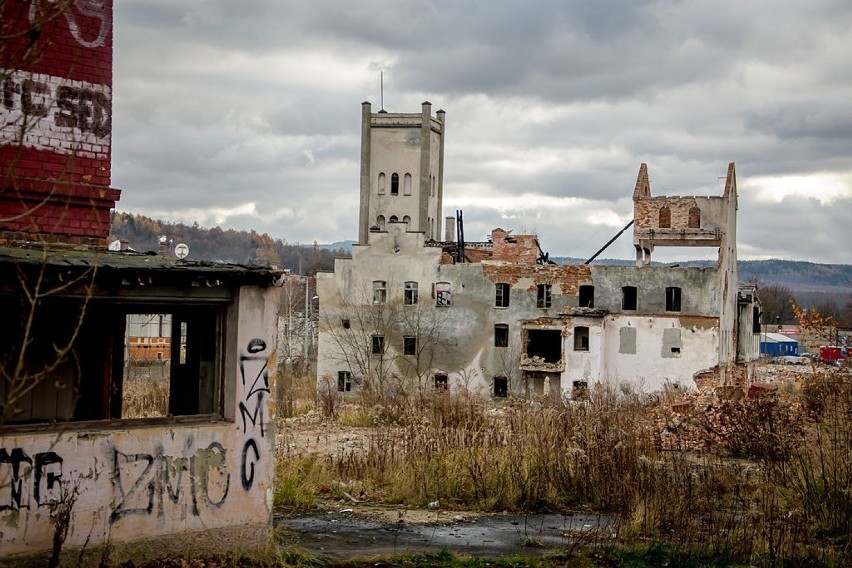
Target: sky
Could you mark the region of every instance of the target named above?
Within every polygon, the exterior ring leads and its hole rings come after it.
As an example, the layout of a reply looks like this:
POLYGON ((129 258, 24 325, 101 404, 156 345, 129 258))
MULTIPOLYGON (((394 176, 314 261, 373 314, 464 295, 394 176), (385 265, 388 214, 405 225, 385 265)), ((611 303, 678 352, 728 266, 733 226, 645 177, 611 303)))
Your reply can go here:
MULTIPOLYGON (((116 0, 114 18, 112 185, 123 190, 117 209, 172 221, 264 232, 292 243, 327 243, 357 238, 361 102, 381 108, 380 71, 384 76, 384 108, 391 112, 419 112, 423 100, 446 112, 444 216, 464 210, 466 240, 484 240, 494 227, 536 233, 549 255, 588 258, 632 218, 632 194, 640 164, 647 162, 653 195, 721 195, 728 164, 735 161, 739 191, 738 252, 741 259, 781 258, 852 264, 852 4, 847 0, 578 1, 436 0, 293 1, 289 0, 116 0)), ((656 249, 655 260, 715 258, 715 249, 656 249)), ((602 257, 634 258, 631 231, 627 231, 602 257)))

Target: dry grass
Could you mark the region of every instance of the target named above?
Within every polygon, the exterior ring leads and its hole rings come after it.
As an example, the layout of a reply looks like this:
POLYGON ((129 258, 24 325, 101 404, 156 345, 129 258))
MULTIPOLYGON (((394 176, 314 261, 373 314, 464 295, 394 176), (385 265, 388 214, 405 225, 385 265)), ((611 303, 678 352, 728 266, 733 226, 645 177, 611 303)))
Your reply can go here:
POLYGON ((619 541, 629 543, 657 541, 755 565, 799 564, 844 566, 852 561, 852 385, 848 371, 834 368, 802 389, 783 389, 779 401, 745 400, 722 403, 715 411, 726 435, 707 430, 709 452, 663 451, 656 416, 669 399, 604 389, 593 390, 583 402, 563 401, 551 404, 510 401, 500 408, 473 395, 413 392, 404 400, 396 393, 391 401, 374 395, 330 414, 350 423, 373 424, 367 449, 312 461, 282 459, 282 480, 308 479, 315 494, 329 491, 341 479, 365 488, 372 500, 421 506, 439 500, 442 507, 524 511, 587 509, 605 512, 617 517, 619 541))
POLYGON ((163 417, 168 415, 169 405, 169 377, 135 376, 131 375, 123 381, 122 418, 129 418, 163 417))

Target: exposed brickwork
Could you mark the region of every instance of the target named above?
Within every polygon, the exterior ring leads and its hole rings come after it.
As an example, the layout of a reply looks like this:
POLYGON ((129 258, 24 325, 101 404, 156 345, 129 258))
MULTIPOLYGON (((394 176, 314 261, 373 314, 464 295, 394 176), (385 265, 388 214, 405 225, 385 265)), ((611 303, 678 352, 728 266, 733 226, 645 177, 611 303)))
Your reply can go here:
POLYGON ((642 198, 634 201, 634 226, 638 229, 655 229, 660 228, 659 221, 659 210, 666 205, 671 210, 671 229, 684 229, 689 228, 690 209, 698 207, 694 197, 652 197, 650 198, 642 198))
POLYGON ((112 0, 96 0, 89 2, 76 2, 60 12, 52 2, 39 3, 39 10, 30 11, 30 2, 7 2, 3 4, 0 31, 7 38, 0 53, 0 76, 3 80, 0 116, 4 126, 0 141, 0 232, 9 239, 26 234, 26 239, 53 242, 103 242, 109 233, 109 214, 121 192, 111 188, 112 46, 112 0), (38 27, 39 34, 29 33, 38 27))
POLYGON ((557 286, 563 295, 577 295, 581 284, 591 283, 591 270, 588 265, 527 265, 504 262, 500 263, 483 263, 483 274, 493 282, 515 284, 522 278, 532 279, 536 284, 547 283, 557 286))
POLYGON ((510 235, 501 229, 496 229, 492 231, 492 258, 495 260, 509 261, 524 264, 535 265, 539 255, 538 240, 536 235, 510 235))

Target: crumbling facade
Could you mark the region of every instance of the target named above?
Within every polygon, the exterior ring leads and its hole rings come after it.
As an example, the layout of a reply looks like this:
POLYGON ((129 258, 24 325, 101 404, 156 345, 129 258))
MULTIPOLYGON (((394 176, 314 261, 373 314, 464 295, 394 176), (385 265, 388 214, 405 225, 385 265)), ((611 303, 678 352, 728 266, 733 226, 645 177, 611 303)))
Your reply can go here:
POLYGON ((162 555, 169 547, 190 550, 194 543, 209 551, 262 545, 271 527, 274 437, 272 398, 276 365, 276 292, 284 275, 280 271, 107 250, 110 211, 120 194, 110 186, 112 39, 112 1, 84 2, 3 2, 0 44, 4 98, 0 144, 0 315, 0 563, 18 561, 20 556, 63 550, 93 565, 108 546, 111 560, 130 557, 137 561, 162 555))
MULTIPOLYGON (((361 233, 351 258, 337 259, 333 273, 317 275, 320 315, 318 386, 346 391, 359 388, 464 387, 503 396, 510 394, 578 394, 599 383, 654 390, 667 386, 695 387, 696 377, 712 375, 719 383, 740 379, 742 372, 729 372, 737 365, 745 365, 757 357, 753 319, 760 315, 755 292, 739 288, 736 258, 737 189, 734 164, 730 164, 724 194, 719 197, 652 197, 646 164, 641 165, 634 192, 633 240, 637 251, 636 266, 560 265, 550 263, 535 235, 517 235, 495 228, 488 243, 465 242, 450 216, 442 242, 428 224, 411 224, 396 213, 399 196, 376 200, 382 180, 374 169, 364 167, 363 161, 379 162, 374 148, 368 152, 362 148, 361 233), (720 249, 717 265, 703 268, 651 266, 650 255, 659 246, 711 246, 720 249), (366 227, 364 218, 385 220, 366 227)), ((418 154, 415 140, 399 134, 381 152, 418 154)), ((445 113, 433 120, 425 103, 422 116, 409 119, 413 123, 445 125, 445 113)), ((412 200, 428 204, 429 218, 439 218, 421 186, 410 191, 412 200)), ((377 131, 381 115, 366 116, 361 123, 377 131)), ((439 169, 436 187, 443 187, 439 169)))

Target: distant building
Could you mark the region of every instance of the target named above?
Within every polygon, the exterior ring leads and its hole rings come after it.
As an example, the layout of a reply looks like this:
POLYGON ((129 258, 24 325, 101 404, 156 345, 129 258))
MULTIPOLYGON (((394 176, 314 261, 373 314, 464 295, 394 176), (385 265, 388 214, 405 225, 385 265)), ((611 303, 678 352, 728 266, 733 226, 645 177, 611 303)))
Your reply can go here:
POLYGON ((496 228, 487 242, 467 242, 453 217, 446 217, 447 231, 441 240, 445 112, 432 116, 429 102, 416 114, 372 113, 367 102, 362 107, 361 196, 359 243, 353 246, 352 257, 337 259, 333 273, 319 274, 320 323, 317 377, 321 388, 356 390, 360 388, 470 388, 502 396, 510 394, 576 393, 600 383, 656 390, 667 384, 694 388, 696 380, 726 382, 747 380, 749 365, 758 355, 756 336, 759 302, 754 288, 739 287, 736 259, 737 190, 734 164, 730 165, 722 197, 651 196, 647 167, 641 165, 634 193, 634 243, 637 254, 637 266, 557 265, 550 263, 536 235, 518 235, 496 228), (659 246, 718 247, 718 265, 706 268, 651 267, 651 253, 659 246))
POLYGON ((760 353, 771 357, 786 356, 798 356, 798 342, 785 335, 777 333, 767 333, 760 335, 760 353))

